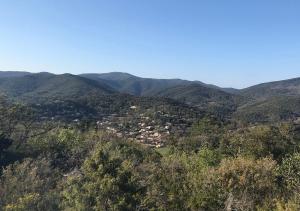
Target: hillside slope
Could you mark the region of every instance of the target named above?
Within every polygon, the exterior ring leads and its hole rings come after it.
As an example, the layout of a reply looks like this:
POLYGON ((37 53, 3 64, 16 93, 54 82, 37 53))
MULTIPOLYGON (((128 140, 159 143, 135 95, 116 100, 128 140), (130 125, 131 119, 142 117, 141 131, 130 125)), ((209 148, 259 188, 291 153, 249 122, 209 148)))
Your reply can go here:
POLYGON ((297 120, 300 116, 300 96, 276 96, 263 100, 261 100, 246 104, 238 108, 236 112, 233 116, 233 118, 244 122, 256 123, 257 122, 273 122, 291 120, 297 120))
POLYGON ((32 99, 49 98, 47 99, 56 98, 62 98, 66 97, 70 98, 85 95, 89 93, 108 94, 116 93, 113 89, 105 84, 102 84, 96 81, 69 74, 56 75, 48 73, 40 73, 36 74, 27 75, 22 77, 0 78, 0 91, 9 97, 21 99, 32 99))
POLYGON ((242 99, 240 96, 232 94, 227 93, 218 89, 211 88, 198 84, 192 84, 188 85, 185 85, 173 87, 164 90, 157 93, 157 96, 169 98, 195 106, 207 112, 211 112, 216 114, 221 117, 230 116, 236 109, 239 103, 242 99))
POLYGON ((179 79, 161 79, 143 78, 139 77, 126 73, 117 72, 108 73, 98 74, 94 73, 88 74, 81 74, 80 76, 88 78, 93 80, 97 80, 102 82, 104 81, 110 86, 122 93, 131 94, 137 96, 155 96, 155 94, 166 89, 177 86, 183 85, 198 84, 211 88, 222 89, 216 86, 203 83, 199 81, 191 81, 179 79))
POLYGON ((300 78, 295 78, 293 79, 285 80, 272 82, 268 83, 265 83, 257 85, 241 90, 240 91, 239 93, 244 96, 257 99, 265 99, 276 96, 300 96, 300 78))

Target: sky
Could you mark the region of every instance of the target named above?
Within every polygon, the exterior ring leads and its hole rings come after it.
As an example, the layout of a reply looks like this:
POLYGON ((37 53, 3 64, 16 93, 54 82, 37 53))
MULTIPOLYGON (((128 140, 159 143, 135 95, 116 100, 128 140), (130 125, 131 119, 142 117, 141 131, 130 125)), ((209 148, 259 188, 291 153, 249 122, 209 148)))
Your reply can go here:
POLYGON ((300 77, 300 0, 105 0, 0 0, 0 71, 23 71, 38 72, 45 71, 59 74, 66 73, 81 74, 79 73, 127 72, 141 77, 162 78, 178 78, 192 80, 198 80, 219 86, 241 88, 264 82, 300 77))

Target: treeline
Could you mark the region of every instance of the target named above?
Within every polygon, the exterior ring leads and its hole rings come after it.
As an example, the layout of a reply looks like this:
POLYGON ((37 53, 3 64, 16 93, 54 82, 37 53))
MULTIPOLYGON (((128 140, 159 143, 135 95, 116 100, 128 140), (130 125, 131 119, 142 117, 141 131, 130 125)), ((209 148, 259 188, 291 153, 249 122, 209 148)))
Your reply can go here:
POLYGON ((212 118, 203 118, 192 127, 187 137, 172 137, 168 142, 166 148, 154 149, 146 147, 131 141, 119 139, 110 134, 92 129, 83 130, 66 125, 55 125, 48 123, 37 122, 31 110, 21 105, 9 105, 1 101, 0 112, 1 123, 0 150, 1 161, 0 200, 1 210, 279 210, 300 210, 300 132, 298 126, 291 123, 284 123, 273 125, 239 126, 231 123, 225 123, 212 118))

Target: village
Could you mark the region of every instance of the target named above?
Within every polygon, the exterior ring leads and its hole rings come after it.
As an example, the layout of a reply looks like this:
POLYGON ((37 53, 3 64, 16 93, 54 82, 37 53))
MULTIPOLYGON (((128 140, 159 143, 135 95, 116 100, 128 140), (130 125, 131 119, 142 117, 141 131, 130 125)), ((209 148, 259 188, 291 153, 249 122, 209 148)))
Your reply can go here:
POLYGON ((101 121, 97 121, 97 129, 101 130, 105 130, 116 135, 117 137, 129 139, 151 147, 159 148, 164 146, 169 137, 175 134, 178 135, 183 135, 192 124, 192 119, 179 119, 178 116, 173 116, 162 111, 158 111, 151 115, 147 115, 146 113, 142 113, 136 112, 136 106, 131 106, 131 112, 126 113, 126 115, 122 116, 115 114, 110 115, 106 117, 103 117, 101 121))

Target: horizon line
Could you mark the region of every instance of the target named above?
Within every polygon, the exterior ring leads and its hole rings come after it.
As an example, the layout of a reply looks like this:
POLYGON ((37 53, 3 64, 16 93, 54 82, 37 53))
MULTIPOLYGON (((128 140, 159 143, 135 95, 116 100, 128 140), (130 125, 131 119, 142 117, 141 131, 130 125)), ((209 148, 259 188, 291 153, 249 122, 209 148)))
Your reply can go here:
POLYGON ((32 74, 47 73, 55 75, 60 75, 69 74, 78 76, 86 74, 108 74, 115 73, 126 74, 139 78, 144 79, 163 80, 181 80, 193 82, 200 82, 206 84, 204 85, 209 85, 214 86, 225 89, 232 89, 241 90, 249 88, 254 86, 261 85, 269 83, 273 83, 278 82, 291 80, 298 79, 300 78, 300 76, 298 76, 290 78, 281 79, 279 80, 267 81, 255 84, 241 88, 229 87, 225 87, 221 86, 211 83, 207 83, 201 80, 192 80, 181 78, 162 78, 148 77, 144 77, 136 75, 131 73, 119 71, 103 72, 93 72, 81 73, 77 74, 69 72, 60 73, 56 73, 48 71, 36 71, 16 70, 0 70, 0 72, 10 72, 27 73, 32 74))

